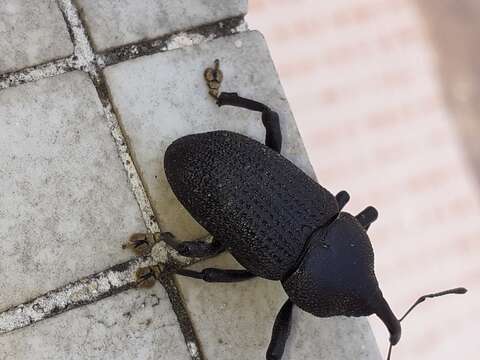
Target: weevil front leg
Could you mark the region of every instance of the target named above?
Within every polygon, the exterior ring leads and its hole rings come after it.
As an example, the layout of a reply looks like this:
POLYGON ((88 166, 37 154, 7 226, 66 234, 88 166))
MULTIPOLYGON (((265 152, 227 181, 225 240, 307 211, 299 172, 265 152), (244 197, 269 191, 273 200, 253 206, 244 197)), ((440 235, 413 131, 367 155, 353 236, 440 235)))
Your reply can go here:
POLYGON ((266 358, 268 360, 280 360, 284 352, 286 342, 290 333, 292 312, 293 308, 293 303, 288 299, 284 304, 277 315, 274 324, 272 331, 272 335, 270 343, 267 351, 266 358))
POLYGON ((241 97, 236 93, 232 93, 222 92, 217 99, 217 105, 222 106, 227 105, 239 107, 262 113, 262 122, 266 130, 265 144, 276 152, 280 153, 282 145, 282 137, 278 113, 272 110, 267 106, 259 102, 241 97))
POLYGON ((206 268, 201 271, 197 271, 185 269, 181 269, 176 272, 179 275, 203 280, 207 282, 225 282, 229 283, 234 282, 239 282, 251 279, 257 276, 245 270, 232 270, 212 268, 206 268))
POLYGON ((213 68, 207 68, 204 73, 204 78, 209 89, 209 94, 217 100, 217 105, 222 106, 227 105, 239 107, 262 113, 262 122, 266 130, 265 144, 277 152, 280 153, 282 145, 282 138, 279 120, 279 114, 271 110, 268 106, 256 101, 240 97, 237 93, 231 93, 223 92, 219 94, 222 81, 224 76, 220 68, 220 63, 218 59, 216 59, 213 68))

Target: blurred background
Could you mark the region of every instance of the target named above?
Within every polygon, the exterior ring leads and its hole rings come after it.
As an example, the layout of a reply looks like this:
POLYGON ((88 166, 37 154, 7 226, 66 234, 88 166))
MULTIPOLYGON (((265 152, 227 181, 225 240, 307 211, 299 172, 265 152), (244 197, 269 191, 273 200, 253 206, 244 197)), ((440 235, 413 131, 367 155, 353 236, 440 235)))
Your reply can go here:
MULTIPOLYGON (((369 231, 375 250, 377 276, 384 294, 398 317, 422 294, 458 286, 470 288, 467 296, 451 296, 429 301, 419 307, 403 324, 403 339, 394 350, 393 359, 479 359, 480 345, 476 332, 480 319, 480 243, 480 100, 480 2, 476 0, 250 0, 248 22, 251 29, 259 29, 265 36, 320 183, 332 191, 348 190, 352 198, 346 209, 355 214, 370 204, 378 208, 381 216, 369 231)), ((381 351, 386 356, 388 333, 376 316, 370 320, 381 351)))

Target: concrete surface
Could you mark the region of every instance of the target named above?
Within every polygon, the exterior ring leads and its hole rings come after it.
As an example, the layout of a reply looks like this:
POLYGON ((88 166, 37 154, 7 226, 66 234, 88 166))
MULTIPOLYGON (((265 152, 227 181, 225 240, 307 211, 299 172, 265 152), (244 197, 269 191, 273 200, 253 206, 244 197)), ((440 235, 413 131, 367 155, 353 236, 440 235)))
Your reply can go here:
MULTIPOLYGON (((204 43, 200 45, 167 52, 126 62, 107 68, 105 74, 120 120, 128 135, 134 158, 164 230, 172 232, 180 239, 194 239, 205 235, 205 231, 189 215, 176 199, 166 181, 162 163, 165 149, 175 139, 187 134, 218 129, 225 129, 240 132, 263 142, 265 131, 258 114, 230 107, 218 108, 208 94, 202 71, 213 64, 214 59, 219 58, 224 75, 223 91, 238 91, 241 95, 265 102, 280 113, 283 136, 283 154, 310 175, 314 175, 262 36, 256 32, 246 32, 241 34, 204 43)), ((286 297, 279 284, 260 279, 237 284, 208 284, 195 280, 179 277, 178 281, 206 357, 212 359, 262 358, 268 346, 274 318, 286 297)), ((340 351, 318 339, 319 334, 328 339, 345 327, 334 321, 321 321, 305 314, 301 317, 305 324, 296 323, 290 347, 295 348, 309 342, 308 351, 304 349, 305 359, 312 358, 313 354, 325 354, 327 358, 341 358, 346 354, 363 354, 363 359, 374 359, 379 356, 365 320, 355 320, 355 328, 362 328, 364 335, 346 336, 335 335, 338 339, 347 338, 340 351)), ((197 269, 212 266, 222 268, 238 267, 237 263, 227 254, 196 265, 197 269)), ((294 359, 300 356, 292 349, 288 358, 294 359)))
POLYGON ((73 72, 0 92, 0 189, 0 259, 0 273, 4 275, 0 279, 0 311, 46 291, 128 259, 132 255, 122 250, 121 245, 132 232, 145 231, 138 207, 128 186, 126 176, 117 154, 95 90, 86 74, 73 72))
POLYGON ((0 72, 12 71, 28 66, 36 65, 52 59, 66 56, 72 53, 73 49, 65 23, 57 6, 55 0, 3 0, 0 5, 0 72))
POLYGON ((106 359, 185 360, 190 359, 175 316, 165 292, 159 284, 153 288, 142 291, 132 290, 53 318, 37 324, 0 337, 0 360, 50 359, 106 359))
MULTIPOLYGON (((265 43, 260 33, 248 32, 227 36, 246 28, 221 21, 210 26, 208 35, 198 30, 196 26, 244 14, 247 1, 219 2, 158 2, 102 2, 58 0, 65 21, 73 37, 75 56, 9 75, 0 92, 0 204, 8 204, 0 208, 0 271, 0 311, 17 304, 0 321, 25 320, 19 325, 2 323, 1 329, 23 329, 0 336, 0 359, 21 358, 82 358, 249 359, 264 359, 275 315, 286 297, 278 283, 257 279, 239 284, 210 284, 178 277, 178 289, 169 281, 163 291, 158 285, 152 290, 131 290, 95 303, 112 288, 118 293, 132 287, 132 270, 146 259, 133 260, 137 265, 121 265, 131 254, 120 250, 128 235, 145 229, 171 231, 181 239, 192 239, 205 235, 205 231, 183 210, 169 189, 163 171, 163 151, 175 138, 198 131, 229 129, 263 140, 264 130, 258 114, 234 108, 218 108, 210 97, 203 79, 203 71, 218 57, 225 75, 223 90, 234 91, 267 103, 281 114, 284 139, 283 154, 313 177, 313 172, 265 43), (110 50, 116 61, 108 62, 109 52, 99 57, 94 51, 141 40, 145 45, 127 49, 126 56, 119 47, 110 50), (38 315, 43 322, 28 317, 35 306, 49 303, 49 314, 38 315), (166 37, 164 46, 148 39, 183 29, 190 31, 166 37), (107 267, 111 269, 84 280, 75 281, 107 267), (106 292, 96 291, 99 282, 105 285, 106 292), (128 61, 132 50, 136 60, 128 61), (172 306, 166 301, 165 292, 170 299, 172 306), (63 288, 67 281, 76 282, 63 288)), ((296 309, 293 325, 284 360, 302 358, 379 359, 378 351, 366 319, 317 319, 296 309)), ((210 266, 233 268, 239 266, 228 254, 195 265, 198 269, 210 266)), ((172 261, 172 255, 159 245, 162 260, 172 261)))
POLYGON ((146 0, 142 1, 132 0, 105 0, 100 2, 95 0, 78 0, 79 7, 84 14, 87 27, 92 38, 94 46, 98 51, 142 40, 155 38, 173 32, 202 25, 245 14, 247 10, 247 0, 231 0, 227 1, 217 0, 184 0, 168 1, 146 0))

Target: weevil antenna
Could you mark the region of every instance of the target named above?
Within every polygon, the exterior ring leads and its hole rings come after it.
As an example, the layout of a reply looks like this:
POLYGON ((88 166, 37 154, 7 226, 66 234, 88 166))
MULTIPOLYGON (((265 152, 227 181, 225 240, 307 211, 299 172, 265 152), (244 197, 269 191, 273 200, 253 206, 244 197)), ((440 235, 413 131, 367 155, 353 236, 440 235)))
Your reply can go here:
MULTIPOLYGON (((450 294, 465 294, 467 291, 467 289, 462 287, 452 289, 443 291, 435 293, 429 294, 424 295, 419 298, 418 299, 406 312, 399 320, 400 322, 406 318, 415 307, 422 303, 427 299, 430 298, 434 298, 450 294)), ((391 343, 388 350, 387 360, 390 360, 393 346, 391 343)))

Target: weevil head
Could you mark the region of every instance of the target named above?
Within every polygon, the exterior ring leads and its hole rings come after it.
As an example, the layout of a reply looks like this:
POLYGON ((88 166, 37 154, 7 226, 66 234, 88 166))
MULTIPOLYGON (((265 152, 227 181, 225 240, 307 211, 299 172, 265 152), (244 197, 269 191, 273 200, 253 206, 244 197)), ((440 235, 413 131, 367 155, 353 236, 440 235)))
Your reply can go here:
POLYGON ((390 342, 394 345, 399 341, 401 333, 400 323, 391 310, 380 290, 374 271, 374 256, 372 246, 366 231, 371 222, 376 218, 376 209, 368 208, 355 217, 347 213, 341 212, 337 218, 327 226, 318 229, 311 237, 303 258, 297 269, 281 282, 292 302, 302 309, 318 317, 345 316, 367 316, 373 314, 377 314, 387 327, 390 333, 390 342))

